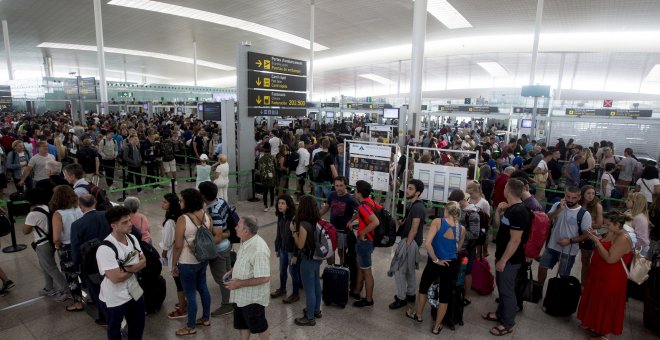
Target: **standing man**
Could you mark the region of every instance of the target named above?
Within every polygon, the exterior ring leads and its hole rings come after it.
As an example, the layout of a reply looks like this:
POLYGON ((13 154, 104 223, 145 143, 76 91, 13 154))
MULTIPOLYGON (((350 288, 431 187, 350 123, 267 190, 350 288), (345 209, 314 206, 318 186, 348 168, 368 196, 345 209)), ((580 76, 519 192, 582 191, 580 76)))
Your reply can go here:
MULTIPOLYGON (((407 183, 406 192, 406 199, 410 204, 403 221, 399 221, 402 238, 398 246, 396 254, 400 254, 405 261, 399 261, 395 269, 391 264, 389 274, 394 269, 394 274, 397 292, 395 296, 395 301, 389 305, 389 309, 398 309, 406 306, 408 301, 414 303, 415 301, 417 287, 415 270, 420 247, 423 242, 423 233, 426 216, 425 208, 420 196, 424 189, 424 183, 417 179, 412 179, 407 183)), ((395 258, 391 261, 394 265, 395 258)))
POLYGON ((268 323, 266 319, 265 310, 269 303, 270 285, 270 250, 264 240, 257 234, 258 228, 257 219, 250 215, 241 218, 236 228, 237 235, 241 240, 241 246, 237 254, 237 259, 233 269, 224 275, 225 286, 231 291, 230 302, 235 303, 234 314, 234 328, 240 330, 241 340, 248 340, 251 334, 258 334, 261 340, 270 339, 270 332, 268 332, 268 323))
POLYGON ((104 134, 104 137, 101 141, 98 146, 98 152, 102 160, 102 163, 106 179, 106 184, 109 189, 113 189, 114 175, 114 171, 116 159, 118 155, 117 143, 116 142, 113 135, 113 132, 109 130, 102 130, 101 134, 104 134))
POLYGON ((535 183, 536 181, 536 189, 535 196, 539 203, 543 206, 545 206, 545 191, 548 179, 550 178, 549 174, 549 170, 548 163, 552 158, 552 154, 547 151, 542 151, 543 160, 542 158, 533 170, 534 178, 535 183))
POLYGON ((630 148, 624 148, 624 158, 620 160, 617 166, 620 170, 619 177, 616 181, 616 185, 619 186, 619 190, 623 193, 624 197, 627 195, 629 187, 632 184, 634 171, 637 164, 637 160, 633 156, 633 150, 630 148))
POLYGON ((310 166, 310 173, 313 173, 315 167, 320 168, 319 176, 315 178, 310 178, 311 181, 314 188, 314 195, 320 205, 319 199, 328 197, 331 191, 331 180, 338 175, 335 164, 333 155, 328 152, 330 141, 326 138, 322 138, 320 146, 320 150, 313 156, 312 163, 310 166))
POLYGON ((132 225, 130 221, 131 212, 127 207, 119 206, 107 209, 106 218, 112 229, 112 233, 104 239, 116 248, 117 254, 109 245, 103 244, 98 248, 96 256, 100 274, 104 276, 101 286, 99 298, 104 304, 107 315, 107 336, 109 340, 121 340, 121 324, 124 317, 127 323, 129 339, 142 339, 145 322, 145 306, 143 294, 135 275, 146 266, 146 260, 143 254, 138 241, 134 236, 130 235, 132 225), (120 263, 117 258, 125 260, 120 263))
POLYGON ((163 133, 163 139, 160 144, 160 154, 162 158, 162 163, 164 171, 164 175, 168 176, 172 179, 176 180, 176 175, 177 167, 176 161, 175 152, 177 148, 170 133, 163 133))
POLYGON ((584 158, 580 155, 576 155, 573 160, 568 166, 565 171, 566 183, 567 186, 573 186, 580 187, 580 165, 584 163, 584 158))
POLYGON ((579 250, 579 243, 588 239, 588 231, 591 227, 592 223, 592 218, 589 212, 584 208, 579 205, 581 194, 580 188, 574 186, 566 188, 565 197, 559 202, 555 203, 548 213, 549 218, 553 221, 553 227, 545 250, 540 260, 537 277, 540 284, 544 285, 547 275, 548 269, 552 269, 559 261, 559 275, 564 276, 569 276, 577 254, 579 250), (563 256, 565 252, 569 256, 563 256))
POLYGON ((41 180, 49 178, 49 174, 46 165, 48 161, 54 161, 55 157, 48 153, 48 143, 44 141, 37 142, 38 153, 31 157, 27 165, 23 170, 22 176, 18 184, 20 187, 24 186, 26 180, 33 170, 34 171, 33 182, 37 182, 41 180))
POLYGON ((497 207, 501 203, 506 201, 506 197, 504 194, 504 190, 511 174, 515 171, 515 167, 508 167, 504 169, 503 173, 499 175, 495 181, 494 187, 493 198, 493 206, 497 207))
POLYGON ((279 147, 282 143, 280 138, 278 137, 277 136, 277 131, 278 130, 274 129, 270 131, 268 143, 270 144, 271 150, 271 155, 275 157, 279 151, 279 147))
MULTIPOLYGON (((123 186, 125 189, 128 186, 129 182, 138 185, 142 185, 142 180, 140 175, 141 171, 142 159, 140 152, 138 148, 138 139, 137 135, 131 135, 129 138, 129 143, 127 143, 122 150, 122 159, 124 163, 127 168, 127 178, 124 179, 123 186)), ((138 187, 137 191, 139 192, 143 189, 139 188, 138 187)))
POLYGON ((93 176, 98 176, 100 173, 100 164, 99 155, 97 151, 93 148, 92 143, 92 139, 86 137, 83 141, 82 146, 77 153, 75 162, 81 165, 83 170, 85 174, 84 177, 90 184, 93 180, 93 176))
POLYGON ((78 164, 74 163, 68 165, 64 167, 63 171, 65 180, 71 185, 73 186, 75 194, 80 197, 86 194, 91 194, 88 190, 89 186, 89 182, 83 178, 84 173, 82 167, 78 164))
POLYGON ((501 202, 497 207, 493 220, 494 226, 499 228, 496 238, 496 282, 499 294, 499 301, 497 311, 482 314, 482 318, 500 323, 495 327, 491 328, 490 333, 494 335, 499 336, 511 333, 515 324, 515 317, 518 309, 515 288, 515 279, 525 259, 524 245, 528 238, 531 225, 531 216, 529 211, 524 205, 521 198, 524 188, 522 181, 513 178, 508 180, 504 190, 506 202, 501 202))
POLYGON ((220 230, 222 236, 220 242, 216 245, 217 257, 209 261, 209 267, 215 282, 220 285, 221 299, 221 306, 210 314, 214 317, 221 316, 233 312, 233 305, 229 303, 230 293, 228 289, 224 286, 223 278, 226 273, 231 271, 231 259, 230 255, 231 247, 231 243, 229 239, 230 233, 227 229, 227 220, 229 212, 229 206, 224 199, 217 198, 218 188, 213 182, 206 181, 199 184, 199 190, 202 195, 208 213, 212 219, 213 227, 220 230))
MULTIPOLYGON (((359 219, 358 224, 356 251, 358 266, 358 271, 355 290, 349 294, 358 301, 353 302, 353 307, 360 307, 373 306, 374 302, 373 300, 374 280, 371 269, 372 261, 372 255, 374 247, 373 242, 373 231, 380 223, 376 215, 376 210, 383 208, 371 199, 372 185, 362 179, 356 182, 356 187, 355 197, 359 203, 357 218, 359 219), (366 296, 362 299, 361 292, 364 285, 366 296)), ((355 217, 347 224, 351 225, 355 217)))
POLYGON ((157 149, 155 141, 156 133, 149 133, 146 140, 142 143, 141 148, 141 154, 143 163, 146 168, 147 175, 144 182, 146 184, 156 182, 156 179, 152 177, 156 175, 156 169, 158 168, 158 164, 156 158, 157 149))
MULTIPOLYGON (((353 219, 355 212, 358 207, 358 203, 356 199, 351 196, 347 191, 348 179, 342 176, 337 176, 334 180, 335 191, 331 192, 328 197, 320 212, 320 216, 324 215, 330 210, 330 222, 336 228, 338 240, 337 245, 340 265, 344 266, 344 258, 347 245, 347 223, 353 219)), ((334 256, 328 260, 329 264, 334 264, 335 260, 334 256)))
POLYGON ((305 146, 305 142, 301 141, 298 144, 298 148, 297 152, 299 155, 299 161, 295 171, 296 175, 298 178, 298 190, 297 195, 301 196, 305 194, 304 185, 305 187, 305 178, 307 174, 310 158, 310 154, 308 150, 307 150, 305 146))

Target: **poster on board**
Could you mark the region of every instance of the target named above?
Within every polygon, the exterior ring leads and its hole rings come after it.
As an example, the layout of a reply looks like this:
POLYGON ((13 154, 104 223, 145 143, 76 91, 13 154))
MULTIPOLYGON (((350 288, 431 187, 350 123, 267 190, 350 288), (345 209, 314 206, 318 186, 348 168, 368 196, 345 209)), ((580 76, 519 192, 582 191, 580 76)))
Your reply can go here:
POLYGON ((468 169, 463 167, 449 167, 435 164, 415 163, 414 165, 413 178, 421 180, 424 184, 424 190, 420 198, 426 200, 446 203, 448 197, 451 192, 457 189, 466 190, 468 169))
POLYGON ((369 134, 370 138, 369 141, 374 142, 390 143, 391 135, 391 126, 383 125, 369 125, 369 134), (382 138, 382 141, 378 141, 379 138, 382 138))
POLYGON ((390 165, 392 150, 392 146, 386 146, 367 144, 349 143, 349 165, 350 171, 349 184, 354 185, 359 180, 364 180, 371 183, 373 190, 386 191, 390 191, 390 165))

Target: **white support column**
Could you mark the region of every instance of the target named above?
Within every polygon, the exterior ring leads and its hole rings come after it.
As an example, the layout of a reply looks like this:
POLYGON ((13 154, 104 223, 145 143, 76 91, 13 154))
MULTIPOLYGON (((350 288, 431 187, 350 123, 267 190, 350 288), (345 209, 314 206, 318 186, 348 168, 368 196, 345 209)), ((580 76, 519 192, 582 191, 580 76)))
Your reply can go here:
MULTIPOLYGON (((537 4, 537 8, 535 26, 534 38, 532 56, 532 61, 530 73, 529 84, 534 85, 535 81, 535 77, 538 55, 538 50, 540 34, 544 4, 544 0, 538 0, 537 4)), ((530 140, 534 139, 536 134, 537 122, 537 107, 538 99, 536 96, 534 99, 534 104, 532 114, 532 128, 530 134, 530 140)))
POLYGON ((309 71, 307 77, 308 102, 311 102, 313 100, 314 80, 313 81, 314 73, 314 50, 315 28, 315 0, 310 0, 310 37, 309 39, 310 43, 309 52, 310 50, 309 71))
POLYGON ((11 51, 8 32, 8 25, 6 20, 2 20, 2 24, 4 44, 6 56, 6 63, 8 71, 8 76, 9 80, 14 80, 13 68, 12 66, 11 55, 11 51))
POLYGON ((423 71, 426 28, 427 10, 428 0, 417 0, 414 2, 413 17, 412 48, 411 59, 411 81, 410 90, 409 113, 412 113, 412 120, 408 127, 417 136, 421 127, 421 107, 422 93, 423 71))
POLYGON ((194 77, 194 86, 197 86, 197 74, 198 76, 197 67, 197 54, 196 41, 193 41, 193 59, 194 77))
POLYGON ((555 99, 559 101, 561 100, 562 85, 564 73, 566 54, 565 52, 562 52, 560 60, 560 64, 559 71, 557 88, 556 95, 555 99))
POLYGON ((103 29, 101 5, 101 0, 94 0, 94 13, 96 37, 99 79, 100 95, 101 95, 100 102, 100 115, 106 115, 108 111, 107 104, 108 106, 108 98, 106 76, 106 69, 104 51, 103 29))
POLYGON ((124 82, 127 82, 127 70, 126 61, 126 57, 124 54, 123 61, 123 68, 124 78, 124 82))

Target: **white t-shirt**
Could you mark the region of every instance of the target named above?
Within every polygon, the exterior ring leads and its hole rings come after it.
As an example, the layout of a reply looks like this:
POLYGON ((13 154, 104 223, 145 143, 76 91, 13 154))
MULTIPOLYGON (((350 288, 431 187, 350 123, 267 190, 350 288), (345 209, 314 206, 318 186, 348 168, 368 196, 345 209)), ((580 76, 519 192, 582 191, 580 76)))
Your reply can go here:
POLYGON ((300 175, 306 172, 307 172, 307 166, 309 165, 310 161, 310 155, 307 149, 303 148, 299 148, 297 151, 299 155, 299 162, 296 168, 296 175, 300 175))
POLYGON ((43 156, 36 154, 29 159, 28 165, 32 167, 34 174, 33 179, 35 182, 50 177, 46 169, 46 165, 48 161, 55 160, 54 156, 50 154, 43 156))
POLYGON ((611 197, 611 192, 614 187, 615 183, 614 182, 614 177, 610 174, 606 172, 601 176, 601 183, 603 179, 607 181, 605 192, 601 194, 603 194, 607 197, 611 197))
MULTIPOLYGON (((102 280, 99 297, 101 301, 105 302, 108 307, 115 307, 124 304, 132 299, 129 293, 129 287, 139 284, 134 274, 126 280, 118 283, 114 283, 106 277, 102 280)), ((119 267, 114 251, 107 246, 101 245, 97 251, 96 256, 100 274, 105 276, 105 271, 114 269, 119 267)), ((133 244, 140 253, 141 249, 138 240, 133 236, 129 234, 126 236, 132 238, 134 244, 128 239, 126 245, 116 240, 111 233, 105 240, 110 241, 117 249, 118 259, 124 259, 133 249, 133 244)))
MULTIPOLYGON (((556 217, 549 241, 547 247, 556 251, 562 252, 562 246, 556 243, 562 239, 566 239, 575 238, 579 236, 577 218, 580 208, 579 204, 577 207, 571 209, 567 207, 563 208, 556 217)), ((592 218, 589 212, 587 210, 582 217, 581 228, 582 233, 586 232, 591 228, 592 222, 592 218)), ((572 256, 577 255, 579 248, 579 244, 571 244, 563 248, 563 252, 568 252, 572 256)), ((559 208, 560 202, 556 202, 548 213, 549 215, 559 208)))
POLYGON ((536 167, 541 169, 542 170, 548 170, 547 164, 542 158, 537 165, 536 167))
POLYGON ((489 216, 491 215, 491 209, 490 205, 486 199, 482 197, 481 197, 479 201, 475 203, 476 202, 472 202, 472 200, 468 200, 468 203, 472 204, 484 212, 489 216))
MULTIPOLYGON (((26 217, 25 224, 33 227, 37 226, 46 233, 50 232, 48 224, 47 216, 41 212, 35 211, 31 211, 26 217)), ((32 233, 34 237, 34 241, 37 242, 42 239, 46 235, 39 235, 36 228, 34 228, 32 233)), ((38 208, 42 208, 47 212, 49 212, 49 209, 47 205, 39 205, 38 208)), ((46 244, 46 242, 43 242, 38 245, 46 244)))
POLYGON ((281 140, 277 137, 271 137, 273 138, 269 139, 269 143, 271 147, 271 155, 276 156, 279 151, 279 147, 281 144, 281 140))
POLYGON ((631 157, 624 157, 619 163, 619 165, 623 167, 622 168, 619 175, 619 180, 626 181, 632 181, 633 173, 637 163, 637 162, 638 161, 631 157))
POLYGON ((640 192, 644 194, 648 203, 652 203, 653 199, 652 195, 653 195, 654 188, 656 185, 660 185, 660 180, 658 179, 645 180, 640 178, 641 179, 638 179, 636 183, 640 188, 640 192))

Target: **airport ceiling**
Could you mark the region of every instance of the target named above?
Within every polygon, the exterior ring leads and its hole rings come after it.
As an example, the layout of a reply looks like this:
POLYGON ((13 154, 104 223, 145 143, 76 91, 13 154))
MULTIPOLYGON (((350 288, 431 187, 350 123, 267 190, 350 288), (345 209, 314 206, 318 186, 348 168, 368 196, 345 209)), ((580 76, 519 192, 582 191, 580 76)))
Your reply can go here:
MULTIPOLYGON (((128 75, 128 81, 156 83, 192 84, 193 78, 193 40, 197 42, 197 59, 209 63, 198 66, 198 84, 208 86, 232 86, 237 46, 244 41, 250 41, 254 51, 309 60, 310 5, 308 0, 101 0, 105 46, 116 50, 105 55, 108 80, 124 80, 124 68, 128 75), (154 53, 164 54, 181 61, 154 58, 154 53), (228 18, 229 23, 221 24, 209 21, 228 18), (270 33, 281 35, 276 39, 266 35, 270 33)), ((565 61, 563 85, 578 89, 621 90, 625 92, 645 92, 660 94, 660 79, 646 79, 660 58, 660 0, 547 0, 544 7, 537 82, 557 83, 563 51, 565 61)), ((359 95, 377 92, 407 92, 410 70, 410 57, 414 2, 410 0, 315 0, 315 93, 359 95), (359 76, 367 73, 379 75, 394 82, 384 85, 359 76)), ((424 89, 519 86, 528 82, 537 0, 447 0, 473 27, 449 29, 431 14, 427 15, 424 89), (507 75, 495 77, 479 66, 478 62, 497 62, 507 71, 507 75)), ((67 76, 70 71, 94 77, 97 66, 93 0, 0 0, 0 19, 7 20, 12 59, 16 77, 40 76, 44 71, 44 56, 52 56, 55 76, 67 76)), ((4 48, 0 45, 0 82, 7 79, 4 48)))

